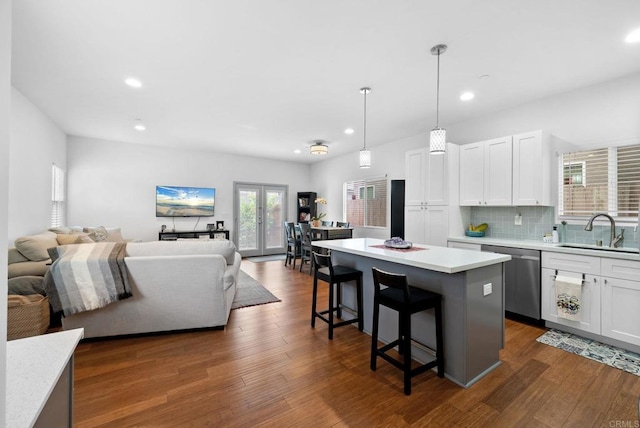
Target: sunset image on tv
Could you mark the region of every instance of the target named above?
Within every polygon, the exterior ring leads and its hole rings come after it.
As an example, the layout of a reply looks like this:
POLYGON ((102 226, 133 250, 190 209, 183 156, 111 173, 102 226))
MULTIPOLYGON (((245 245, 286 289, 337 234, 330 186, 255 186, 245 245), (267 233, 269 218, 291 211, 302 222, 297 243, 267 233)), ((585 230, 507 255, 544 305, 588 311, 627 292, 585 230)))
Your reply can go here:
POLYGON ((214 216, 215 192, 215 188, 180 187, 172 186, 156 186, 156 217, 214 216))

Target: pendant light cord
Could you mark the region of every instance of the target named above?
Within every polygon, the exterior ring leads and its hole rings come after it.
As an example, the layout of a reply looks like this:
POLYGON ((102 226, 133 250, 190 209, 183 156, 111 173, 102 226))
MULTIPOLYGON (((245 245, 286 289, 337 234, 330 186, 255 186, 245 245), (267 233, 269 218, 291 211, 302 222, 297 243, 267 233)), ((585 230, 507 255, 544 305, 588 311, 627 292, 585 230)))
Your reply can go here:
POLYGON ((437 62, 437 95, 436 122, 436 128, 440 127, 439 126, 439 78, 440 58, 440 50, 438 47, 437 62))
POLYGON ((364 121, 363 144, 363 149, 366 150, 366 133, 367 109, 367 105, 366 101, 367 95, 368 90, 364 89, 364 118, 363 123, 364 121))

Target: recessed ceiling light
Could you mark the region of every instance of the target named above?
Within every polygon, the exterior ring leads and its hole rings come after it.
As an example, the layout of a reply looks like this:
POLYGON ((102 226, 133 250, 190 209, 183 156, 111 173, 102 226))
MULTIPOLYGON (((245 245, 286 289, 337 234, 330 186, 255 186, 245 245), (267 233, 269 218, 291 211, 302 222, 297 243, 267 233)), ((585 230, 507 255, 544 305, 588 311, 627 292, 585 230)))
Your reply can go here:
POLYGON ((141 119, 137 118, 136 119, 136 124, 134 125, 134 129, 141 132, 146 130, 146 128, 142 122, 141 119))
POLYGON ((355 132, 354 129, 350 128, 346 128, 348 129, 345 129, 344 133, 348 135, 352 135, 355 132))
POLYGON ((490 77, 488 74, 483 74, 485 75, 481 75, 480 74, 479 79, 486 79, 490 77))
POLYGON ((633 43, 640 42, 640 28, 638 29, 637 29, 628 34, 625 39, 625 42, 629 43, 633 43))
POLYGON ((301 152, 301 150, 299 149, 295 149, 294 152, 296 154, 300 154, 301 152))
POLYGON ((467 101, 471 100, 475 97, 474 93, 470 92, 465 92, 461 94, 460 99, 463 101, 467 101))
POLYGON ((140 88, 142 85, 141 81, 135 78, 128 78, 124 80, 126 81, 125 82, 128 86, 136 88, 140 88))

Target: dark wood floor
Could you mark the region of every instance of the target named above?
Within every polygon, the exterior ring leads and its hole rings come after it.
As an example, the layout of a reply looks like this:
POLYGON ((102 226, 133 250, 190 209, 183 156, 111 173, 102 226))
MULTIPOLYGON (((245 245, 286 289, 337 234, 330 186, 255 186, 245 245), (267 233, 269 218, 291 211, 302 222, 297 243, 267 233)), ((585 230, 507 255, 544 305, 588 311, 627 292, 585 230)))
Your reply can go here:
POLYGON ((75 363, 75 427, 204 427, 288 426, 339 427, 388 426, 505 427, 637 427, 640 378, 572 354, 535 342, 545 329, 507 320, 506 347, 501 353, 502 365, 471 388, 464 389, 430 371, 414 378, 412 396, 403 395, 401 371, 380 360, 376 373, 369 370, 370 337, 351 326, 338 329, 332 342, 328 341, 325 323, 310 329, 311 278, 285 267, 281 261, 258 263, 243 261, 242 268, 280 298, 283 302, 233 310, 226 330, 213 330, 81 343, 77 349, 75 363))

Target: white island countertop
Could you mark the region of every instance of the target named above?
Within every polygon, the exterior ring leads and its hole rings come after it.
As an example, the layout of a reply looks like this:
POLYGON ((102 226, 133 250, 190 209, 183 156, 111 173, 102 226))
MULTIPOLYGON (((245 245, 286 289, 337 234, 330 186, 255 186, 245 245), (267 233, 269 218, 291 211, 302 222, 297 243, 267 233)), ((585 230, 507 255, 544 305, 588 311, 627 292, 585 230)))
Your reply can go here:
POLYGON ((72 356, 79 341, 83 336, 83 329, 72 330, 19 339, 7 342, 6 393, 6 423, 8 427, 26 427, 31 426, 35 423, 57 382, 72 356))
POLYGON ((462 272, 511 260, 511 256, 500 254, 418 244, 414 244, 413 248, 421 248, 416 251, 402 251, 391 249, 374 247, 384 244, 384 240, 369 238, 358 238, 354 239, 345 239, 318 241, 313 241, 314 246, 368 257, 449 274, 462 272))

